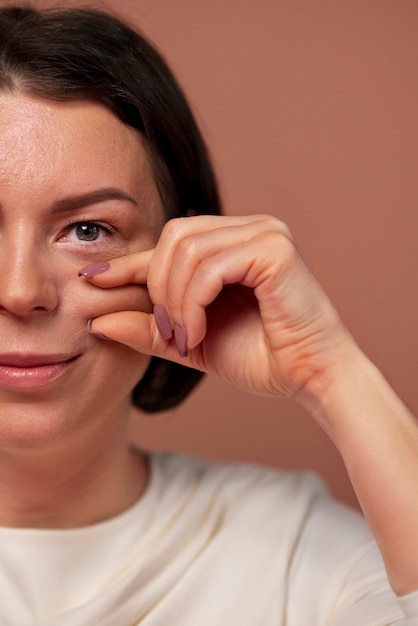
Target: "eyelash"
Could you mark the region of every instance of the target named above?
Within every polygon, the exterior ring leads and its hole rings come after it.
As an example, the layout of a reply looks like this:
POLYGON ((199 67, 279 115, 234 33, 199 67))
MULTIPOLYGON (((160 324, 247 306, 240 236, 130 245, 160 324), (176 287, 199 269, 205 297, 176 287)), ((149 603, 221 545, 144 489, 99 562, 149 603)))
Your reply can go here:
MULTIPOLYGON (((79 226, 83 225, 96 226, 98 227, 108 234, 112 235, 118 232, 116 228, 109 224, 104 222, 93 220, 81 220, 76 222, 72 222, 67 225, 64 230, 64 233, 68 233, 73 230, 74 230, 79 226)), ((93 243, 96 240, 92 240, 93 243)))

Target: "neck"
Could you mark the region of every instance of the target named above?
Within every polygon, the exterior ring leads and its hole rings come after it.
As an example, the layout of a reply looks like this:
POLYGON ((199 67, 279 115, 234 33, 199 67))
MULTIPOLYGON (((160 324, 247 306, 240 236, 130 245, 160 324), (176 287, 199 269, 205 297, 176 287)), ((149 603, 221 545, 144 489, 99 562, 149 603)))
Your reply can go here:
POLYGON ((33 450, 3 450, 0 454, 0 526, 35 528, 75 528, 100 522, 122 513, 140 497, 146 486, 148 474, 147 460, 130 446, 124 427, 117 432, 108 432, 106 438, 79 437, 74 441, 33 450))

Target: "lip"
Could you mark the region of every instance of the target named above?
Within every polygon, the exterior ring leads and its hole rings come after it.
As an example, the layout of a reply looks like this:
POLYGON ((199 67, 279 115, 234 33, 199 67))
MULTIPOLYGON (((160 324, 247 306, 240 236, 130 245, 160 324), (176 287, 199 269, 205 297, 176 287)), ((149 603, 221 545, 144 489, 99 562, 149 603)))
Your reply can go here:
POLYGON ((0 387, 4 387, 18 389, 34 389, 47 386, 63 376, 71 367, 72 363, 81 355, 59 354, 33 354, 13 353, 11 354, 0 354, 0 387))
POLYGON ((27 368, 63 363, 73 359, 79 355, 61 354, 34 354, 13 353, 9 354, 0 354, 0 366, 5 366, 27 368))

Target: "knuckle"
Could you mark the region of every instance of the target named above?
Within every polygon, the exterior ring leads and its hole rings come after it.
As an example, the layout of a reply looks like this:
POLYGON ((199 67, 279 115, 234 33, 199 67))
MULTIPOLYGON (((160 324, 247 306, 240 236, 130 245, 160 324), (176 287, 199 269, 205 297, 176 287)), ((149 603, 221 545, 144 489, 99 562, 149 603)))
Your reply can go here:
POLYGON ((288 240, 293 241, 293 236, 291 231, 289 227, 283 222, 281 222, 281 227, 283 235, 288 239, 288 240))
POLYGON ((195 237, 187 236, 180 241, 179 242, 177 247, 177 251, 181 258, 186 261, 195 257, 198 253, 200 247, 195 237))
POLYGON ((271 219, 273 226, 274 231, 282 235, 286 238, 291 241, 293 241, 293 237, 290 229, 287 224, 283 221, 277 218, 271 218, 271 219))
POLYGON ((299 262, 299 256, 297 251, 295 247, 289 238, 283 236, 280 241, 278 261, 282 271, 285 272, 289 271, 293 268, 295 268, 299 262))
POLYGON ((187 218, 181 217, 177 218, 174 218, 165 223, 161 235, 162 238, 166 238, 170 241, 177 241, 181 236, 183 232, 185 222, 187 218))
POLYGON ((217 274, 219 270, 215 261, 211 258, 205 258, 200 262, 199 267, 199 274, 202 279, 205 280, 210 278, 217 274))
POLYGON ((284 269, 294 265, 299 257, 299 255, 292 238, 288 236, 287 232, 281 228, 278 228, 273 231, 264 234, 262 243, 260 241, 260 248, 271 253, 271 257, 276 259, 277 264, 284 269))
POLYGON ((289 240, 293 241, 293 236, 290 229, 286 223, 275 216, 270 214, 261 214, 257 216, 259 223, 263 225, 263 228, 267 231, 271 231, 275 233, 281 234, 288 238, 289 240))
POLYGON ((297 251, 291 239, 287 236, 283 234, 280 239, 280 250, 282 258, 286 261, 293 262, 298 256, 297 251))

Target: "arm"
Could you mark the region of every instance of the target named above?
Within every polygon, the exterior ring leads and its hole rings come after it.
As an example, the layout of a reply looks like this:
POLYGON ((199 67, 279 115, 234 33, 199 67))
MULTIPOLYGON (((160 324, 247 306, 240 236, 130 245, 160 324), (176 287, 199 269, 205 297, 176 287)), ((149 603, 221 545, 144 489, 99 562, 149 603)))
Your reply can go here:
POLYGON ((158 306, 158 315, 135 311, 115 313, 94 320, 91 329, 144 353, 176 361, 216 375, 253 393, 290 397, 304 405, 333 440, 343 457, 360 502, 383 556, 391 584, 399 596, 418 589, 418 497, 418 423, 376 369, 360 350, 344 326, 328 298, 303 262, 285 225, 269 216, 254 216, 242 218, 199 216, 174 220, 166 224, 155 250, 123 257, 112 262, 109 270, 89 280, 100 287, 109 288, 128 283, 147 283, 152 302, 158 306))
POLYGON ((398 595, 403 595, 418 589, 418 429, 417 420, 408 410, 374 365, 353 345, 351 351, 335 370, 324 374, 324 380, 311 388, 312 394, 307 402, 313 414, 333 440, 342 455, 360 504, 382 554, 392 587, 398 595))

